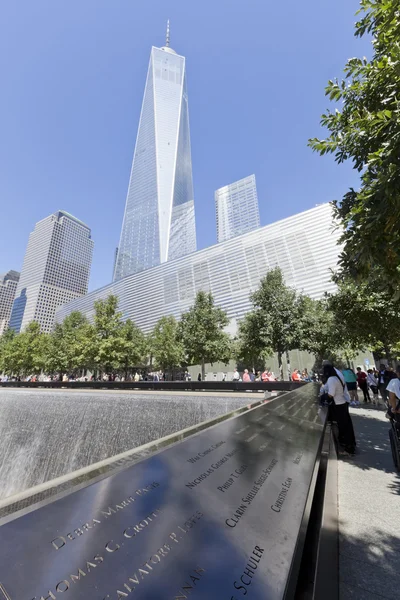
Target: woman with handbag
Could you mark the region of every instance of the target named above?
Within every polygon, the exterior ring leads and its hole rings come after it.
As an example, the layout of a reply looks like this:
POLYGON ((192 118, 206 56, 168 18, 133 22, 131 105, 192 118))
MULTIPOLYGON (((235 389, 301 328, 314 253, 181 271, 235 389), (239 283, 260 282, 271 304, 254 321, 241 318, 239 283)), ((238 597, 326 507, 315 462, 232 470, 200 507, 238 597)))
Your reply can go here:
POLYGON ((356 443, 353 425, 349 411, 350 398, 344 378, 341 372, 336 369, 330 363, 323 366, 323 375, 326 380, 325 388, 328 399, 331 405, 333 414, 338 426, 339 432, 339 441, 345 450, 340 450, 339 454, 343 456, 352 456, 355 452, 356 443))

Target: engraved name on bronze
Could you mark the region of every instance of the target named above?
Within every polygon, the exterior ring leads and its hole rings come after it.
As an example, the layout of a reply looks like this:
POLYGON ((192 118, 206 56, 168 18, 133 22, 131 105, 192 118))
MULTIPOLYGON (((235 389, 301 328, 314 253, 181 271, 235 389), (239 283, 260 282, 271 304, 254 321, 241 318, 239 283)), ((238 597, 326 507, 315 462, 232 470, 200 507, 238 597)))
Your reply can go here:
POLYGON ((221 486, 217 486, 217 489, 222 492, 225 493, 225 491, 230 488, 240 476, 241 475, 245 472, 248 467, 248 465, 244 464, 237 468, 234 472, 230 474, 230 476, 221 486))
POLYGON ((275 512, 280 513, 281 511, 287 496, 289 489, 291 486, 293 481, 291 477, 287 477, 285 481, 281 484, 282 486, 281 492, 279 494, 277 499, 273 505, 271 505, 271 509, 275 512))
MULTIPOLYGON (((177 527, 177 533, 173 532, 169 534, 167 543, 163 544, 146 562, 137 567, 133 574, 122 584, 121 589, 117 590, 113 596, 107 595, 104 600, 125 598, 145 579, 152 573, 154 567, 151 565, 157 565, 161 560, 167 556, 176 543, 178 545, 196 524, 204 515, 201 511, 197 511, 183 523, 177 527)), ((97 568, 104 563, 107 556, 119 551, 123 543, 124 538, 130 539, 136 536, 130 535, 134 530, 135 525, 133 529, 129 527, 123 531, 121 536, 117 539, 111 539, 104 545, 102 554, 97 554, 64 578, 58 581, 54 586, 39 597, 35 596, 30 600, 57 600, 59 594, 67 592, 70 588, 74 587, 86 578, 97 568)), ((140 522, 137 533, 142 529, 148 525, 140 522)))
POLYGON ((94 518, 69 532, 55 538, 51 542, 54 549, 58 550, 64 547, 68 541, 73 541, 98 525, 118 512, 124 509, 135 501, 140 497, 146 494, 153 489, 159 487, 159 482, 153 482, 150 484, 137 490, 131 495, 113 506, 109 506, 105 509, 100 510, 98 515, 102 520, 99 518, 94 518))
MULTIPOLYGON (((248 588, 251 584, 257 568, 260 561, 263 556, 264 549, 260 548, 259 546, 255 546, 254 550, 250 556, 241 576, 239 581, 235 580, 233 585, 236 590, 240 591, 242 595, 247 595, 248 591, 248 588)), ((236 600, 236 596, 231 596, 231 600, 236 600)))
MULTIPOLYGON (((153 575, 154 567, 167 557, 172 550, 185 538, 172 531, 168 536, 168 541, 161 546, 155 553, 151 555, 147 562, 136 568, 119 586, 112 595, 108 594, 102 600, 119 600, 130 596, 143 582, 153 575)), ((178 529, 186 534, 196 523, 200 519, 205 515, 199 511, 197 511, 185 522, 183 527, 178 526, 178 529), (190 523, 190 528, 187 530, 187 523, 190 523)))
POLYGON ((195 589, 198 583, 206 571, 203 567, 197 566, 189 575, 187 579, 180 587, 180 588, 174 597, 175 600, 188 598, 188 594, 191 594, 195 589))
POLYGON ((220 440, 222 441, 217 442, 204 451, 200 452, 196 455, 187 459, 187 462, 192 463, 194 463, 218 448, 222 445, 225 444, 225 440, 220 440))
POLYGON ((236 447, 235 449, 230 452, 226 453, 222 458, 214 463, 206 470, 191 481, 190 481, 185 484, 188 488, 192 489, 201 483, 230 459, 234 455, 239 451, 236 447))
POLYGON ((225 524, 229 527, 233 528, 236 527, 240 520, 243 516, 245 512, 249 507, 265 482, 268 478, 273 469, 278 462, 276 459, 272 459, 272 460, 268 467, 262 471, 261 476, 255 481, 253 486, 246 496, 242 497, 242 503, 238 506, 236 510, 230 517, 225 520, 225 524))

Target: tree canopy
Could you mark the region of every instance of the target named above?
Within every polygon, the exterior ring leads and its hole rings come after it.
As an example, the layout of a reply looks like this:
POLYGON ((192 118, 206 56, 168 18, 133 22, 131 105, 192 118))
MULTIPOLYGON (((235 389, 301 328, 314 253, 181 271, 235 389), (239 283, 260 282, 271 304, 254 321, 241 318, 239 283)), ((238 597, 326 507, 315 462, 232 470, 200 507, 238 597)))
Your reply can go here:
POLYGON ((161 368, 165 372, 181 365, 184 358, 184 348, 178 336, 178 323, 173 316, 163 316, 156 324, 150 336, 149 340, 150 352, 157 368, 161 368))
POLYGON ((205 376, 205 363, 212 363, 217 361, 228 362, 231 356, 231 338, 223 329, 230 323, 226 312, 220 308, 215 306, 214 300, 211 293, 201 291, 197 293, 194 304, 188 311, 182 314, 179 324, 178 337, 182 344, 189 364, 201 364, 202 374, 202 380, 205 376))
POLYGON ((382 290, 378 284, 375 269, 375 277, 374 282, 367 281, 356 283, 351 279, 338 280, 338 291, 328 297, 328 304, 337 321, 341 323, 342 327, 345 331, 343 335, 349 345, 356 349, 368 348, 386 357, 390 363, 399 350, 400 334, 400 301, 395 300, 389 290, 382 290))
POLYGON ((315 138, 308 141, 311 148, 320 154, 334 153, 336 162, 352 161, 354 169, 361 173, 361 186, 359 190, 350 189, 340 201, 334 201, 335 213, 344 227, 343 237, 344 247, 340 260, 341 272, 358 280, 369 278, 373 267, 378 265, 382 274, 381 280, 384 287, 389 287, 394 294, 400 295, 400 71, 400 6, 398 0, 361 0, 360 16, 355 27, 355 36, 361 37, 367 34, 372 38, 372 58, 351 58, 346 63, 343 80, 334 79, 328 82, 326 94, 333 103, 341 102, 340 107, 322 114, 321 123, 330 133, 326 139, 315 138))
POLYGON ((266 355, 276 352, 278 356, 278 361, 281 379, 283 377, 282 356, 291 350, 300 346, 300 322, 299 297, 295 290, 286 286, 280 268, 276 268, 269 271, 265 277, 261 280, 259 288, 250 296, 253 306, 253 312, 245 320, 239 331, 242 346, 253 347, 260 353, 266 355))

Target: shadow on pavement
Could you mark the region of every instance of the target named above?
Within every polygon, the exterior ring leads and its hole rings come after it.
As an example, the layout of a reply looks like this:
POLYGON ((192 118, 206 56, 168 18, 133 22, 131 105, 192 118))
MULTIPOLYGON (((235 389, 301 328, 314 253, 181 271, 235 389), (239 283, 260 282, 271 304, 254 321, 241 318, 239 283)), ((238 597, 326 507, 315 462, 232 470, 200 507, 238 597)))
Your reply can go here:
POLYGON ((362 407, 364 411, 369 411, 366 415, 354 409, 350 412, 356 434, 357 446, 357 452, 354 458, 345 460, 350 460, 353 465, 363 470, 377 469, 388 473, 392 473, 394 477, 393 483, 389 484, 392 493, 400 495, 400 476, 395 469, 392 456, 389 438, 390 422, 386 418, 384 421, 382 417, 385 412, 362 407))

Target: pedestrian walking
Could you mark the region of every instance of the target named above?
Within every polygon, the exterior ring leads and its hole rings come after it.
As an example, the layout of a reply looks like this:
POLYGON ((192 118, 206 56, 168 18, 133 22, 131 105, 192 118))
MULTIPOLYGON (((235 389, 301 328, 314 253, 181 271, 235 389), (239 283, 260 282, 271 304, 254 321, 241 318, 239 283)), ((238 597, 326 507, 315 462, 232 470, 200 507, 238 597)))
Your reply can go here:
POLYGON ((367 372, 367 384, 373 395, 373 399, 372 401, 374 405, 378 405, 378 382, 373 370, 374 369, 368 369, 367 372))
POLYGON ((361 367, 357 367, 357 382, 359 387, 363 393, 364 399, 364 403, 371 402, 371 400, 368 389, 367 378, 367 374, 363 371, 361 367))
POLYGON ((387 391, 387 387, 390 381, 396 377, 395 373, 387 366, 381 364, 379 369, 378 376, 378 386, 383 402, 386 407, 389 405, 389 395, 387 391))

